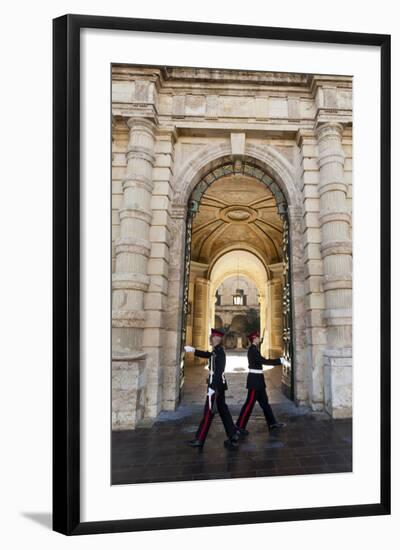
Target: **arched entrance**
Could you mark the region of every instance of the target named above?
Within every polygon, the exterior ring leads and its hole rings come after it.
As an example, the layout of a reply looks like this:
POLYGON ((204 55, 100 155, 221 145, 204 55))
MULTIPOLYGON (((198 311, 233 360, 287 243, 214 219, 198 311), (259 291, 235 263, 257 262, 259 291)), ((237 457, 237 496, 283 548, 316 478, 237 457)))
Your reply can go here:
POLYGON ((224 314, 224 328, 230 330, 236 334, 241 333, 242 342, 244 346, 248 343, 245 335, 251 330, 261 330, 265 336, 261 351, 267 355, 271 355, 269 338, 270 332, 265 333, 266 325, 266 313, 267 309, 266 302, 268 294, 268 268, 256 254, 253 245, 252 250, 232 249, 225 252, 212 262, 208 271, 207 277, 210 282, 210 290, 211 302, 209 320, 210 327, 216 311, 224 314), (219 308, 213 300, 215 290, 224 285, 228 287, 225 291, 219 308), (234 303, 233 297, 237 290, 243 291, 243 303, 234 303), (257 326, 249 328, 251 315, 257 315, 258 319, 257 326), (244 316, 246 320, 246 330, 238 330, 244 326, 239 320, 244 316))
MULTIPOLYGON (((190 194, 187 212, 183 302, 182 311, 181 350, 185 343, 190 343, 196 347, 207 349, 209 330, 215 319, 215 292, 222 280, 237 273, 253 279, 259 290, 260 316, 260 328, 268 336, 264 339, 262 352, 270 357, 285 356, 293 365, 292 310, 289 221, 287 199, 275 180, 254 161, 241 158, 222 162, 202 176, 190 194)), ((282 391, 293 400, 295 395, 294 384, 294 370, 290 367, 282 372, 282 391)), ((189 365, 192 358, 187 359, 182 351, 180 359, 180 389, 183 389, 185 365, 189 365)), ((233 302, 233 308, 243 305, 233 302)), ((240 319, 240 308, 235 316, 240 319)))

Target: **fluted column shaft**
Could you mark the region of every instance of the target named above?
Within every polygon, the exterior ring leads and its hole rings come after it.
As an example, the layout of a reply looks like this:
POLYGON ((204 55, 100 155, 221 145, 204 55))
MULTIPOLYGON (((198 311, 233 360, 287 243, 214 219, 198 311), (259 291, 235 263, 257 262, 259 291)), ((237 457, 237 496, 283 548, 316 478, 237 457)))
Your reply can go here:
POLYGON ((317 131, 319 154, 320 177, 319 186, 320 205, 321 251, 324 269, 323 286, 325 297, 325 317, 327 325, 327 349, 350 348, 352 333, 351 329, 352 305, 352 248, 350 236, 350 227, 351 215, 348 210, 346 194, 347 188, 344 179, 344 164, 345 156, 341 146, 342 126, 336 123, 329 123, 321 126, 317 131))
POLYGON ((151 120, 137 117, 128 119, 129 135, 129 141, 127 151, 127 163, 126 176, 123 181, 123 198, 119 212, 120 220, 120 235, 115 243, 116 263, 115 272, 113 276, 113 296, 112 300, 113 316, 113 351, 123 353, 141 350, 142 346, 142 336, 145 316, 144 307, 144 295, 149 285, 149 277, 147 273, 148 258, 150 251, 149 231, 152 218, 151 207, 151 197, 153 188, 152 173, 155 159, 154 150, 155 139, 154 135, 155 125, 151 120))

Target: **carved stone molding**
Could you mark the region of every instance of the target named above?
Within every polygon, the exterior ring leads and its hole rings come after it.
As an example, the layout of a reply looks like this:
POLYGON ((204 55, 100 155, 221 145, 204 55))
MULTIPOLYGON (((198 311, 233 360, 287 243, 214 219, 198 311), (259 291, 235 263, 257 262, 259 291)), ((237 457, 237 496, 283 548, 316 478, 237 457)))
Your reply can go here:
POLYGON ((150 242, 145 240, 127 236, 125 237, 120 237, 115 240, 115 253, 135 253, 140 254, 147 257, 150 252, 151 246, 150 242))
POLYGON ((112 286, 113 290, 139 290, 146 291, 149 285, 150 279, 148 275, 140 273, 129 273, 117 272, 112 274, 112 286))
POLYGON ((341 240, 339 241, 326 241, 321 244, 321 255, 323 259, 327 256, 335 254, 347 254, 352 255, 352 241, 345 241, 341 240))
POLYGON ((141 311, 135 310, 136 311, 128 310, 112 310, 112 328, 138 328, 143 329, 145 322, 145 311, 141 311))

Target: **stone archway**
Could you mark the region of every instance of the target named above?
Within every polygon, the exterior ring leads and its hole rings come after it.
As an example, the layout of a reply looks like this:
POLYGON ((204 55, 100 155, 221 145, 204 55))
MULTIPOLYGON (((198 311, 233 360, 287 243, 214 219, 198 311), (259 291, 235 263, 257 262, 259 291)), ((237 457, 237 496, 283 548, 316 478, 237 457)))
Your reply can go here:
POLYGON ((295 183, 294 173, 289 163, 280 153, 270 146, 261 147, 247 144, 243 155, 232 155, 231 149, 227 145, 209 146, 185 164, 175 175, 172 220, 172 257, 174 262, 170 282, 173 290, 170 294, 169 310, 172 322, 168 328, 174 329, 175 352, 170 354, 170 371, 175 377, 175 393, 167 390, 164 401, 165 408, 177 402, 181 382, 180 373, 176 371, 176 365, 181 363, 182 357, 181 352, 182 316, 173 301, 175 296, 179 297, 185 308, 188 309, 188 298, 183 294, 185 276, 189 275, 189 263, 184 261, 191 244, 191 218, 188 203, 191 196, 196 200, 196 191, 198 187, 198 198, 207 187, 207 178, 211 179, 210 174, 219 170, 219 175, 224 176, 224 166, 232 166, 233 173, 240 166, 251 176, 266 184, 277 199, 282 214, 286 214, 291 245, 290 258, 292 269, 291 285, 292 289, 292 314, 296 321, 293 327, 292 343, 295 351, 294 358, 295 379, 293 380, 295 401, 299 403, 307 403, 308 395, 305 356, 304 278, 302 261, 301 228, 301 194, 295 183), (174 364, 175 372, 171 372, 174 364))
POLYGON ((173 183, 174 188, 173 203, 176 207, 186 207, 189 197, 200 180, 208 173, 235 159, 252 164, 260 169, 274 180, 285 197, 289 210, 293 211, 293 217, 296 208, 301 209, 302 200, 300 191, 296 185, 293 168, 283 155, 273 147, 269 145, 260 146, 246 143, 243 154, 233 154, 231 146, 224 144, 209 146, 188 161, 176 172, 173 183))
POLYGON ((190 248, 190 221, 188 201, 196 186, 200 184, 209 173, 229 163, 240 162, 252 166, 254 171, 252 175, 261 181, 263 176, 272 186, 271 191, 277 194, 280 204, 285 203, 289 235, 291 246, 290 250, 293 330, 292 339, 294 351, 293 362, 295 373, 293 383, 295 401, 300 404, 308 402, 308 388, 306 366, 305 322, 304 291, 304 274, 302 256, 301 229, 301 193, 295 182, 295 175, 289 162, 276 150, 270 146, 259 146, 247 144, 243 155, 233 155, 230 146, 222 144, 205 148, 177 171, 174 177, 174 190, 171 226, 172 240, 167 328, 168 339, 173 345, 169 350, 166 368, 169 379, 173 378, 175 382, 164 393, 164 409, 174 408, 177 402, 182 381, 176 365, 180 365, 182 360, 181 349, 182 319, 179 303, 188 308, 188 301, 183 292, 185 276, 189 275, 189 265, 185 259, 190 248))
MULTIPOLYGON (((240 275, 248 279, 257 288, 259 297, 260 327, 262 331, 266 329, 267 322, 266 315, 266 304, 268 300, 268 284, 271 280, 273 276, 270 269, 264 263, 253 251, 247 250, 231 250, 227 249, 210 267, 207 276, 210 283, 210 295, 212 296, 214 292, 226 279, 235 274, 236 258, 240 254, 241 262, 240 275)), ((267 331, 262 346, 261 351, 268 356, 270 356, 271 338, 271 331, 267 331)), ((212 319, 214 314, 213 307, 210 310, 210 319, 212 319)))

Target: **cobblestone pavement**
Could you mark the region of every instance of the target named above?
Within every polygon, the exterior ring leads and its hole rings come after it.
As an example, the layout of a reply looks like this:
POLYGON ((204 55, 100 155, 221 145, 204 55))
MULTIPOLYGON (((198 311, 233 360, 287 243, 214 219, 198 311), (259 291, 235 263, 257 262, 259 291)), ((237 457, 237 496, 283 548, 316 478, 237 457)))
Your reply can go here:
MULTIPOLYGON (((312 413, 308 407, 297 407, 280 392, 280 366, 266 371, 267 392, 276 417, 288 425, 278 432, 268 432, 261 410, 257 403, 248 424, 249 436, 240 440, 239 450, 229 451, 222 446, 226 437, 221 420, 216 414, 205 444, 202 450, 190 448, 185 442, 193 438, 201 417, 205 396, 205 381, 207 373, 202 366, 187 369, 184 395, 178 408, 173 412, 162 412, 152 425, 144 425, 131 431, 120 431, 112 433, 112 484, 122 484, 264 476, 292 475, 352 472, 352 420, 332 420, 326 413, 312 413)), ((228 357, 226 375, 228 383, 227 401, 235 421, 246 393, 245 387, 246 373, 240 370, 246 362, 241 353, 228 357)))

